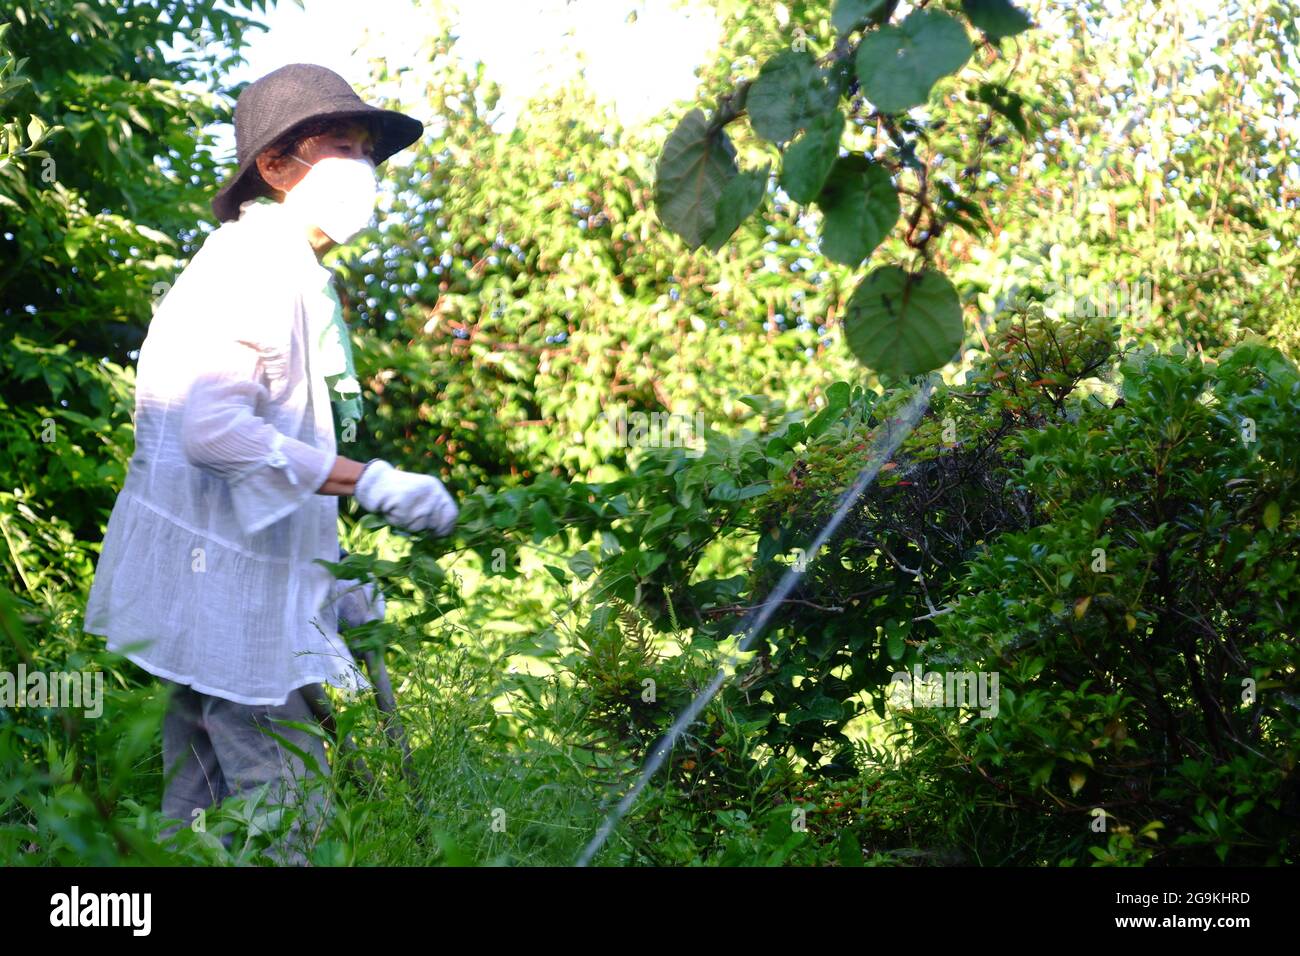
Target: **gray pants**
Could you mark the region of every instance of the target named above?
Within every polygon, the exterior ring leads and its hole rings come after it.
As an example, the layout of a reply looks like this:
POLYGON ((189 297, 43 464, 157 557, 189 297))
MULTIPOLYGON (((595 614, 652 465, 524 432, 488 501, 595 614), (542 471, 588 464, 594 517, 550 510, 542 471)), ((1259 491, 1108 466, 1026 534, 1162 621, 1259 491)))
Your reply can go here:
MULTIPOLYGON (((284 705, 246 705, 198 692, 186 686, 165 680, 161 683, 173 693, 163 723, 163 758, 165 786, 162 807, 163 817, 178 821, 162 831, 163 839, 204 816, 193 811, 211 809, 232 794, 252 795, 258 788, 265 787, 259 811, 281 805, 301 809, 284 839, 271 849, 272 858, 289 865, 305 865, 311 847, 319 840, 327 807, 321 786, 314 787, 304 796, 306 780, 315 775, 302 759, 263 731, 273 731, 313 758, 325 774, 329 773, 323 740, 304 731, 271 722, 275 719, 316 722, 303 692, 320 695, 320 685, 309 685, 292 692, 284 705)), ((227 848, 232 844, 229 834, 223 839, 227 848)))

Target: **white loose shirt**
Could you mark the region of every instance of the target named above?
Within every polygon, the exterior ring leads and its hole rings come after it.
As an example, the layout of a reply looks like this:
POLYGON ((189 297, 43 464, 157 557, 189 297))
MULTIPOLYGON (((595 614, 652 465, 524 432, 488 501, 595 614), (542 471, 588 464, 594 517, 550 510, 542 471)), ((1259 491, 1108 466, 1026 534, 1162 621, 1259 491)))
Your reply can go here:
POLYGON ((151 673, 245 705, 282 704, 297 686, 322 682, 354 691, 368 686, 337 630, 333 576, 314 559, 338 561, 337 497, 317 494, 336 458, 333 412, 319 360, 314 370, 310 346, 334 309, 324 290, 330 273, 319 264, 304 232, 289 220, 281 204, 244 203, 239 220, 221 225, 205 242, 158 307, 139 353, 135 410, 135 451, 110 517, 85 614, 85 631, 108 636, 107 646, 151 673))

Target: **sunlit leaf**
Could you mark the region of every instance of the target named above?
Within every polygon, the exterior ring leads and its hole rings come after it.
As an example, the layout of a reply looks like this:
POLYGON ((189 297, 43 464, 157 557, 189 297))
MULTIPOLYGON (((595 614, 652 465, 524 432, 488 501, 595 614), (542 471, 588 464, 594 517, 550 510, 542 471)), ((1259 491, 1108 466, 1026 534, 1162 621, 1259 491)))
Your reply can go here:
POLYGON ((868 257, 892 230, 900 214, 900 204, 887 169, 861 156, 853 155, 836 161, 816 202, 823 213, 821 250, 828 259, 855 267, 868 257))
POLYGON ((910 273, 896 266, 884 266, 870 273, 859 285, 849 300, 846 317, 846 338, 853 353, 866 365, 879 373, 899 377, 915 375, 941 367, 952 359, 961 344, 964 332, 961 305, 953 284, 943 274, 928 270, 918 274, 910 273))
POLYGON ((973 25, 984 32, 992 42, 996 42, 1006 37, 1013 36, 1030 29, 1033 25, 1028 15, 1016 7, 1008 0, 962 0, 962 9, 973 25))
POLYGON ((897 113, 925 104, 933 85, 941 78, 960 69, 970 56, 972 48, 965 28, 954 18, 936 11, 917 9, 897 25, 887 25, 867 35, 860 44, 856 60, 856 70, 866 96, 883 113, 897 113))
POLYGON ((666 227, 679 236, 692 248, 700 246, 715 226, 718 202, 726 185, 737 175, 734 148, 723 131, 711 131, 703 111, 693 110, 684 117, 665 144, 657 168, 655 187, 655 203, 660 219, 666 227))
POLYGON ((834 109, 838 98, 835 91, 828 85, 826 75, 815 63, 810 52, 787 50, 766 61, 748 92, 746 102, 751 124, 758 135, 773 142, 782 143, 790 140, 802 129, 809 127, 813 121, 834 109))
POLYGON ((816 118, 800 138, 790 145, 784 154, 780 181, 782 187, 796 202, 811 203, 818 195, 837 157, 844 126, 844 118, 839 109, 816 118))

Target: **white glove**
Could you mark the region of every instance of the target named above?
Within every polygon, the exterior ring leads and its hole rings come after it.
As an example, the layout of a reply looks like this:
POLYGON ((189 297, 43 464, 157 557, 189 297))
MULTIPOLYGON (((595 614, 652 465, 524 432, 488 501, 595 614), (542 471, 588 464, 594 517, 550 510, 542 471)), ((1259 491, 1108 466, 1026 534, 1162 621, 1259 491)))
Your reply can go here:
POLYGON ((339 630, 355 628, 372 621, 380 621, 384 619, 386 607, 383 595, 372 583, 362 583, 356 580, 337 580, 332 592, 337 613, 339 630))
POLYGON ((378 514, 387 522, 410 531, 432 530, 438 536, 448 536, 454 528, 458 515, 458 507, 441 482, 435 477, 402 471, 381 460, 373 460, 364 470, 355 488, 354 496, 363 509, 378 514))
MULTIPOLYGON (((363 583, 357 580, 336 578, 333 583, 331 594, 337 613, 338 622, 337 626, 340 631, 355 628, 372 621, 382 621, 385 616, 386 605, 382 591, 377 588, 373 582, 363 583)), ((340 561, 347 557, 347 551, 340 549, 340 561)))

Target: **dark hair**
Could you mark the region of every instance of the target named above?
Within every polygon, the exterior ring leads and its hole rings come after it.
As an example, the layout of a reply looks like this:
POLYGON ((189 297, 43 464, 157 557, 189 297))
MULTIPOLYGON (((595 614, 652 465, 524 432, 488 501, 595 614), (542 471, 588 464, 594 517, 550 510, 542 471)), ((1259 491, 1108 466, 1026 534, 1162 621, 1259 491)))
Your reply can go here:
POLYGON ((323 117, 302 123, 290 130, 265 149, 277 157, 282 157, 292 153, 301 142, 312 137, 326 134, 362 121, 354 119, 333 117, 323 117))

